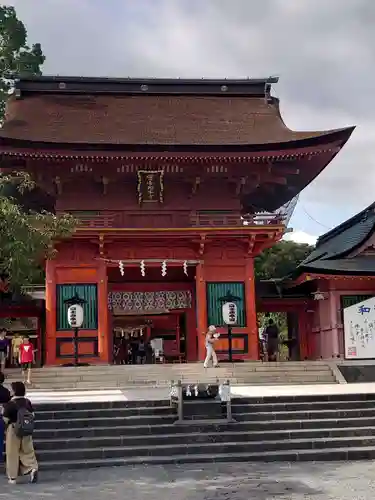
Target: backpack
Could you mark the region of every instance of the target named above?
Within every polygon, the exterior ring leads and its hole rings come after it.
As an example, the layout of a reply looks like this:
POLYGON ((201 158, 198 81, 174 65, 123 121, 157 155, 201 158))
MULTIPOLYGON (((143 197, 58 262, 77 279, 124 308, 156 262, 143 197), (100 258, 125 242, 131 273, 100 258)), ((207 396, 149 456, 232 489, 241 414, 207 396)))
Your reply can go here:
POLYGON ((26 407, 22 407, 18 409, 17 416, 17 420, 14 425, 15 433, 17 437, 21 438, 33 435, 35 424, 35 418, 33 414, 26 407))

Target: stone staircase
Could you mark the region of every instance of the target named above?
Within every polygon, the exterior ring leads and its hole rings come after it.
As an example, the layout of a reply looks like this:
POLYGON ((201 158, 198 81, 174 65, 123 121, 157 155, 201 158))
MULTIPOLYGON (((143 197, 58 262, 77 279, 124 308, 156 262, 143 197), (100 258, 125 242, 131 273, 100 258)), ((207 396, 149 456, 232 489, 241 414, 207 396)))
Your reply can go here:
MULTIPOLYGON (((337 382, 336 378, 329 364, 321 361, 312 361, 308 362, 292 362, 270 363, 250 362, 229 364, 224 362, 217 368, 204 369, 202 363, 151 365, 136 365, 114 366, 100 365, 84 367, 47 367, 33 370, 32 390, 69 390, 122 389, 138 387, 164 387, 169 385, 171 380, 180 380, 187 383, 213 383, 217 380, 222 381, 229 379, 232 385, 266 385, 333 384, 337 382)), ((7 374, 7 382, 20 379, 20 370, 13 370, 7 374)))
POLYGON ((41 469, 71 469, 106 466, 148 464, 260 461, 358 460, 375 458, 375 394, 349 394, 351 395, 289 396, 232 400, 233 423, 214 423, 193 418, 186 424, 177 423, 176 409, 171 408, 168 401, 108 402, 49 404, 36 404, 37 424, 34 440, 41 469))

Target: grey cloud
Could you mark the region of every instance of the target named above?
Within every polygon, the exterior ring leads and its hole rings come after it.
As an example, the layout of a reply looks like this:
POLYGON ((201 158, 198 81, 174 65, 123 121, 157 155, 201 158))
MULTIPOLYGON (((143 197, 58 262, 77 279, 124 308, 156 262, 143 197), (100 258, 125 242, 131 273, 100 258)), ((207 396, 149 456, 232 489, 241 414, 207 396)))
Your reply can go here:
POLYGON ((375 133, 375 107, 372 94, 375 69, 375 0, 137 0, 79 0, 38 0, 39 9, 24 0, 13 0, 14 4, 28 27, 31 39, 42 43, 47 56, 45 71, 49 73, 118 76, 174 76, 189 77, 213 76, 227 77, 280 75, 281 80, 274 90, 281 99, 283 115, 288 126, 300 129, 324 129, 356 124, 358 128, 347 146, 321 176, 303 193, 303 198, 311 202, 350 205, 354 212, 373 200, 375 181, 374 137, 375 133))

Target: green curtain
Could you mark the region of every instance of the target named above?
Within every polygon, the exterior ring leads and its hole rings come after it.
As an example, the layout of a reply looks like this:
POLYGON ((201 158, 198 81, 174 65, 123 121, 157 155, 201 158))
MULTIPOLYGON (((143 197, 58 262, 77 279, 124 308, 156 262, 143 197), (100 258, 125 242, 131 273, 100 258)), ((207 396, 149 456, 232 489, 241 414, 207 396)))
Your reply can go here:
POLYGON ((224 326, 222 315, 222 303, 219 299, 224 296, 229 292, 233 295, 241 299, 237 302, 236 302, 238 310, 238 326, 245 327, 246 325, 245 296, 245 287, 243 282, 207 282, 207 307, 208 325, 224 326))
POLYGON ((76 294, 87 302, 83 305, 84 313, 84 320, 82 329, 94 330, 98 328, 98 315, 97 292, 97 284, 70 284, 68 285, 57 285, 56 289, 57 297, 57 330, 71 330, 67 320, 67 314, 68 306, 64 302, 65 300, 70 298, 76 294))

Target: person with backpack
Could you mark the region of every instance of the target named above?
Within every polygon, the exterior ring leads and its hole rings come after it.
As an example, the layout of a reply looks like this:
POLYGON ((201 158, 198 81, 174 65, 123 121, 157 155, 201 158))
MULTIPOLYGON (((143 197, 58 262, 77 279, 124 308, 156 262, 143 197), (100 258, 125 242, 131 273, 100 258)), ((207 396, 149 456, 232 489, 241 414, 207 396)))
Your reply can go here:
POLYGON ((15 484, 19 475, 22 476, 29 475, 29 479, 31 483, 36 483, 38 478, 38 464, 35 453, 33 443, 33 434, 35 422, 35 417, 33 408, 30 400, 25 397, 26 393, 25 383, 19 382, 13 382, 11 386, 13 397, 4 407, 3 412, 3 417, 6 427, 6 471, 8 478, 10 484, 15 484))
POLYGON ((5 387, 4 386, 5 377, 3 373, 1 371, 0 374, 0 464, 2 464, 3 460, 3 455, 2 455, 4 448, 4 422, 2 418, 1 417, 3 410, 3 405, 7 404, 10 401, 11 397, 9 390, 5 387))

